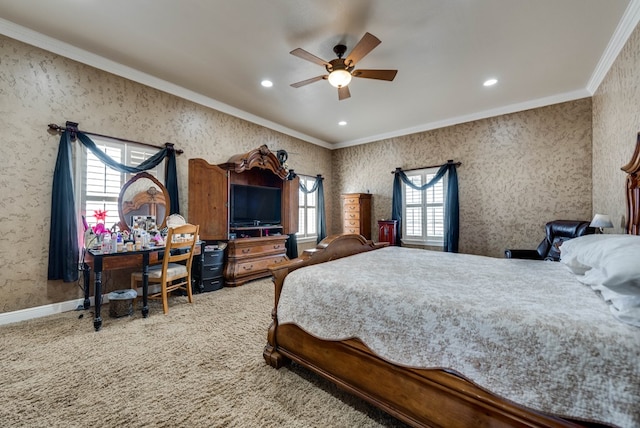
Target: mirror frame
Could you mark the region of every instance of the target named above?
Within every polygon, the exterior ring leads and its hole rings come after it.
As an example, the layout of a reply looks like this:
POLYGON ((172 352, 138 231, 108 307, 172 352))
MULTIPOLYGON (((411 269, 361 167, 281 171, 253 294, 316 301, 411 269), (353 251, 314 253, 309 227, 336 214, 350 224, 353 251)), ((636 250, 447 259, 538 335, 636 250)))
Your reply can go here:
POLYGON ((137 181, 143 179, 147 179, 151 180, 163 195, 165 200, 165 215, 161 224, 157 224, 158 229, 163 229, 166 225, 166 220, 170 214, 171 200, 167 189, 157 178, 146 172, 141 172, 132 177, 130 180, 125 183, 120 192, 118 199, 118 208, 120 221, 119 226, 120 230, 124 231, 125 230, 130 231, 130 228, 124 214, 123 209, 124 197, 128 188, 133 185, 137 181))

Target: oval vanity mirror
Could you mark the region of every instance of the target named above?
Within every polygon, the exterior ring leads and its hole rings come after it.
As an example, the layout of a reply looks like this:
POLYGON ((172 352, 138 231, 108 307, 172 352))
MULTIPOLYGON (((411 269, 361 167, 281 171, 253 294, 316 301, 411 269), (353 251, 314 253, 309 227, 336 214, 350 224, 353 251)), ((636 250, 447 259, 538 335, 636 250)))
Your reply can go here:
POLYGON ((134 224, 147 230, 157 227, 159 229, 165 227, 166 218, 170 210, 170 199, 167 189, 154 177, 148 173, 142 172, 131 178, 122 188, 119 196, 118 203, 121 230, 131 230, 134 224))

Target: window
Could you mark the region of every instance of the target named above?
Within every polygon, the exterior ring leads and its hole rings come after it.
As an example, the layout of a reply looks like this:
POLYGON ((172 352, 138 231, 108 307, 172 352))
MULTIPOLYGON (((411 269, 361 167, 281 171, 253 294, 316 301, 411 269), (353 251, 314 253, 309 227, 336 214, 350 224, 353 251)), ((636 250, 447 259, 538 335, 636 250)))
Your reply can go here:
MULTIPOLYGON (((296 235, 300 241, 306 238, 310 240, 317 238, 317 219, 317 191, 308 194, 299 189, 299 229, 296 235)), ((317 177, 312 177, 299 175, 300 183, 308 189, 313 188, 317 177)))
MULTIPOLYGON (((403 241, 412 244, 442 246, 444 242, 444 200, 446 192, 446 174, 440 181, 424 191, 415 190, 403 183, 403 241)), ((408 178, 414 185, 421 186, 429 182, 436 174, 439 168, 424 169, 406 172, 408 178)))
MULTIPOLYGON (((106 211, 105 226, 111 228, 114 224, 119 222, 118 199, 121 188, 135 174, 121 173, 108 167, 92 153, 79 143, 76 159, 77 166, 76 171, 76 202, 80 215, 84 215, 88 224, 93 227, 97 222, 93 212, 99 210, 106 211)), ((117 162, 131 166, 136 166, 155 154, 159 149, 137 144, 120 142, 105 138, 91 137, 95 144, 117 162)), ((164 161, 154 169, 145 171, 156 177, 159 181, 164 182, 164 161)))

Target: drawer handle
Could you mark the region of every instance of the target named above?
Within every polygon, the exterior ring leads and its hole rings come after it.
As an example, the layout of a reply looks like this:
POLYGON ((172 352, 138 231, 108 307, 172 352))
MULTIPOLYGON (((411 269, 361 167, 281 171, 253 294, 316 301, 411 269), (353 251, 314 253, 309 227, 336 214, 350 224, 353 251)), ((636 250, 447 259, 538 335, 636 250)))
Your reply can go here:
POLYGON ((253 265, 249 265, 251 266, 246 267, 248 266, 243 266, 243 269, 248 271, 253 269, 253 265))
POLYGON ((251 248, 247 248, 249 249, 243 249, 242 252, 243 254, 247 254, 247 253, 251 252, 251 248))
POLYGON ((280 248, 280 244, 276 244, 278 245, 273 245, 273 248, 276 249, 280 248))

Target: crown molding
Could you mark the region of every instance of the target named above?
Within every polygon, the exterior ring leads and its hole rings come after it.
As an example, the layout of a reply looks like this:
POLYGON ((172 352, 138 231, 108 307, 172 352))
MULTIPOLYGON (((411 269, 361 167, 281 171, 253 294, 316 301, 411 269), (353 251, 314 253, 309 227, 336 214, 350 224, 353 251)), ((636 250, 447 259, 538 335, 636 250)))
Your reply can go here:
POLYGON ((334 144, 318 139, 249 113, 182 87, 115 62, 0 18, 0 33, 20 41, 119 76, 179 97, 264 127, 319 146, 331 150, 349 147, 431 130, 501 115, 592 96, 603 80, 633 31, 640 21, 640 0, 631 0, 591 77, 585 89, 538 99, 434 122, 427 123, 413 127, 334 144))
POLYGON ((600 85, 633 31, 640 21, 640 0, 631 0, 604 52, 593 73, 586 87, 586 88, 592 96, 600 85))
POLYGON ((339 143, 333 146, 334 149, 344 148, 408 135, 432 130, 460 124, 523 111, 589 97, 592 95, 585 89, 575 91, 537 99, 521 103, 513 104, 489 110, 468 114, 470 115, 459 116, 425 124, 414 127, 402 129, 389 133, 375 135, 360 139, 339 143))
POLYGON ((148 86, 224 113, 313 144, 329 149, 333 147, 330 143, 307 135, 218 101, 182 87, 131 68, 37 32, 0 18, 0 33, 11 38, 65 57, 96 68, 141 84, 148 86))

